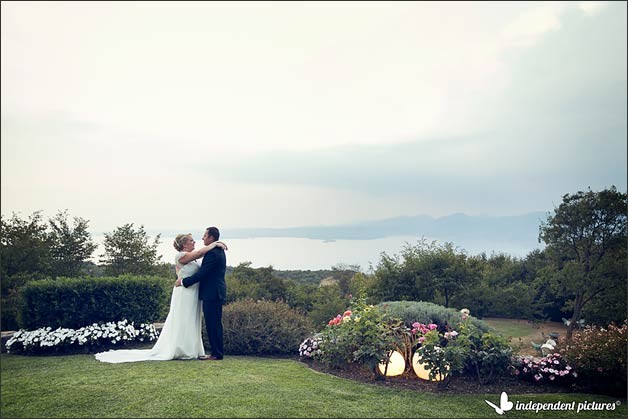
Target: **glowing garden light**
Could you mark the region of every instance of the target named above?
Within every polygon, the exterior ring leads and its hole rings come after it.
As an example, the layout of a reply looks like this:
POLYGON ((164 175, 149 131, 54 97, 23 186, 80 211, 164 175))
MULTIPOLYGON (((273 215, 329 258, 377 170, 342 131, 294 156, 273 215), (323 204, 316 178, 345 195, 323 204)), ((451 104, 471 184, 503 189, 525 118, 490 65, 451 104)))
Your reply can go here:
POLYGON ((402 354, 398 351, 394 351, 388 355, 390 355, 387 368, 386 367, 386 363, 382 362, 383 363, 378 364, 378 369, 382 375, 391 376, 397 376, 402 374, 405 370, 406 365, 405 360, 402 354))
POLYGON ((431 370, 429 368, 425 363, 422 363, 419 354, 415 352, 412 359, 412 363, 413 369, 415 373, 419 378, 430 381, 440 381, 444 380, 446 376, 442 374, 439 374, 432 379, 430 379, 429 374, 431 370))

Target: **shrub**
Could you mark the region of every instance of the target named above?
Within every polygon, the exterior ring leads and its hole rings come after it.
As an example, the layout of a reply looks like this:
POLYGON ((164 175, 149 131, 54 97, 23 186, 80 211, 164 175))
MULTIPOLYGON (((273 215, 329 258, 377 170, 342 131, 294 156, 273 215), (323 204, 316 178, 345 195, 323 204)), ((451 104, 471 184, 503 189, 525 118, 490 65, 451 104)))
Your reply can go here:
POLYGON ((430 370, 429 377, 432 380, 439 376, 446 377, 439 385, 444 387, 448 385, 451 374, 461 372, 464 367, 464 361, 470 349, 455 344, 455 331, 445 332, 447 335, 440 333, 433 323, 427 326, 420 323, 415 323, 412 332, 416 335, 421 335, 416 341, 418 346, 416 350, 420 357, 422 362, 426 364, 430 370))
POLYGON ((628 346, 628 319, 620 327, 612 323, 606 328, 594 326, 587 326, 583 329, 575 332, 570 342, 565 343, 560 352, 564 357, 580 375, 581 385, 597 392, 625 396, 627 388, 627 367, 626 350, 628 346))
MULTIPOLYGON (((474 325, 467 309, 462 309, 459 314, 459 321, 453 330, 449 325, 444 328, 432 323, 427 325, 416 321, 412 326, 410 339, 406 341, 406 347, 410 343, 430 370, 430 378, 433 379, 440 375, 448 377, 441 382, 441 386, 447 386, 450 377, 455 374, 464 372, 473 376, 481 383, 487 383, 506 372, 511 367, 511 360, 512 350, 505 339, 487 332, 484 333, 474 325)), ((406 353, 406 358, 410 359, 411 353, 406 353)))
MULTIPOLYGON (((459 311, 455 309, 442 306, 433 303, 421 301, 395 301, 393 302, 383 302, 378 305, 391 317, 401 319, 404 323, 406 327, 411 328, 413 323, 417 322, 426 324, 433 323, 437 324, 442 330, 448 327, 455 328, 461 320, 459 311)), ((489 328, 484 322, 474 317, 470 317, 470 322, 482 332, 488 332, 489 328)))
POLYGON ((565 386, 572 386, 576 381, 578 374, 559 353, 554 353, 539 359, 534 359, 530 357, 520 357, 515 360, 515 374, 521 379, 538 383, 547 383, 565 386))
POLYGON ((11 276, 4 276, 0 282, 1 287, 0 292, 1 299, 0 302, 1 310, 2 330, 18 330, 19 326, 17 321, 20 297, 20 292, 24 285, 31 281, 40 280, 45 277, 39 273, 21 272, 11 276))
POLYGON ((475 377, 480 383, 484 384, 492 381, 497 377, 506 373, 512 365, 512 349, 506 339, 489 332, 483 332, 471 321, 471 317, 465 318, 458 324, 459 333, 453 346, 464 349, 464 356, 463 363, 465 372, 475 377))
MULTIPOLYGON (((224 349, 226 354, 266 355, 296 354, 303 336, 311 333, 313 329, 310 323, 303 314, 289 307, 286 303, 279 301, 275 302, 262 300, 256 302, 250 299, 244 299, 226 305, 223 310, 223 325, 224 349)), ((209 347, 205 326, 203 329, 204 344, 209 347)))
POLYGON ((319 352, 315 352, 315 358, 327 365, 333 367, 343 367, 353 363, 367 368, 377 374, 376 366, 385 359, 389 351, 401 343, 395 330, 401 323, 388 318, 382 310, 375 306, 365 304, 363 299, 358 298, 352 300, 350 309, 330 320, 325 328, 320 334, 319 352))
POLYGON ((111 277, 83 279, 79 278, 62 278, 55 280, 32 281, 22 288, 20 307, 18 313, 18 322, 21 328, 30 330, 44 327, 59 328, 78 328, 95 323, 116 322, 124 319, 137 323, 150 323, 159 319, 168 300, 167 284, 172 285, 172 280, 155 277, 122 276, 113 278, 111 277))
POLYGON ((312 293, 313 301, 313 308, 308 312, 308 316, 317 329, 325 326, 330 318, 340 312, 344 311, 350 303, 346 298, 342 297, 339 285, 337 284, 332 284, 319 287, 312 293))

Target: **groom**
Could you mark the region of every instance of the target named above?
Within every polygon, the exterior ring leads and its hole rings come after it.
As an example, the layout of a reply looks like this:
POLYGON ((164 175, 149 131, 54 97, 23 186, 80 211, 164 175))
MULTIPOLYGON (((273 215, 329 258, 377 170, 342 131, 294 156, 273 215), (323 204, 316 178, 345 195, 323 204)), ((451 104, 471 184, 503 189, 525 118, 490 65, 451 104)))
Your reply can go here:
MULTIPOLYGON (((225 253, 223 249, 219 247, 215 247, 204 255, 200 269, 194 274, 183 279, 178 278, 175 284, 178 286, 182 285, 188 287, 200 281, 199 290, 199 298, 203 303, 203 312, 212 355, 207 357, 201 357, 200 360, 223 360, 223 346, 222 306, 226 301, 226 285, 225 281, 226 261, 225 253)), ((209 245, 214 242, 219 240, 220 234, 218 228, 214 227, 208 227, 203 236, 204 245, 209 245)))

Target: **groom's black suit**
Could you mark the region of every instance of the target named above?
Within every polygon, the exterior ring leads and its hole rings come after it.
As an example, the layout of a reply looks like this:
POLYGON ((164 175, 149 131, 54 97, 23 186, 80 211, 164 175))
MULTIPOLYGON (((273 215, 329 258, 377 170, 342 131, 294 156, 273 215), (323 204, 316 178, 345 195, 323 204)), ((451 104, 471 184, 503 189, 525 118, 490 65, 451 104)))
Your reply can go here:
POLYGON ((208 337, 211 348, 212 355, 219 359, 223 359, 223 339, 222 316, 222 306, 226 301, 226 284, 225 280, 226 262, 225 251, 221 247, 216 247, 204 255, 200 269, 194 274, 182 280, 182 284, 187 287, 199 282, 199 299, 203 301, 203 309, 208 337))

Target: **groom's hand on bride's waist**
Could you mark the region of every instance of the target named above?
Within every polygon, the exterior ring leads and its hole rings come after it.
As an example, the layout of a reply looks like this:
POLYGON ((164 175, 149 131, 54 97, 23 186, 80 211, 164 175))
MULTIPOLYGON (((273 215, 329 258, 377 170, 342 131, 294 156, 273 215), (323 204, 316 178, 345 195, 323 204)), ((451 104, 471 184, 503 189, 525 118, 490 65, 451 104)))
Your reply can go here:
POLYGON ((182 284, 182 278, 178 278, 175 282, 175 287, 181 286, 182 284))

